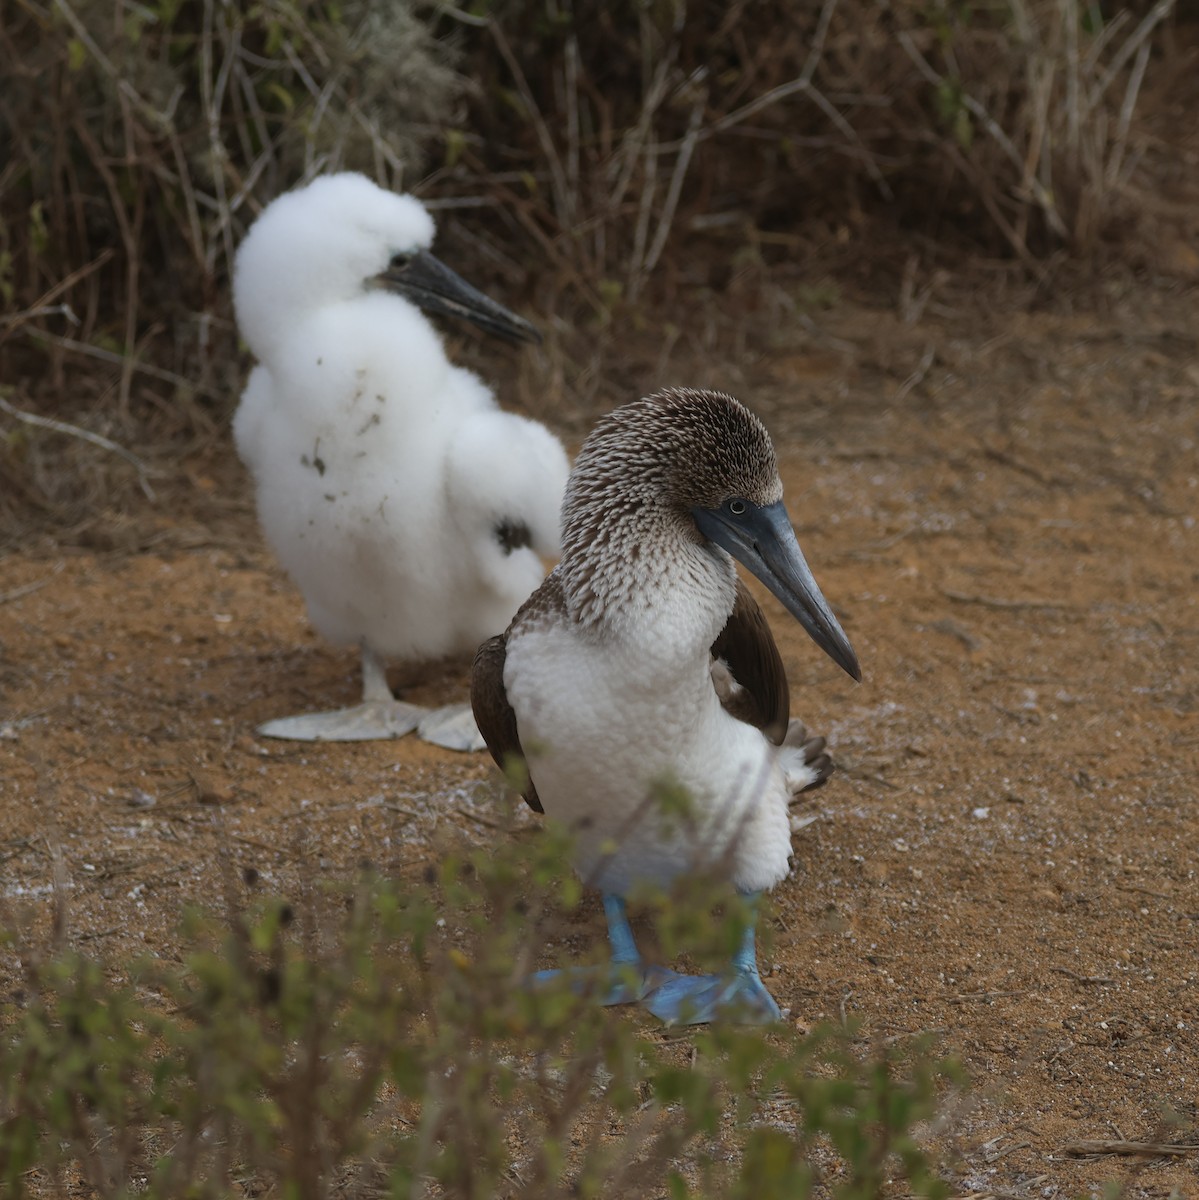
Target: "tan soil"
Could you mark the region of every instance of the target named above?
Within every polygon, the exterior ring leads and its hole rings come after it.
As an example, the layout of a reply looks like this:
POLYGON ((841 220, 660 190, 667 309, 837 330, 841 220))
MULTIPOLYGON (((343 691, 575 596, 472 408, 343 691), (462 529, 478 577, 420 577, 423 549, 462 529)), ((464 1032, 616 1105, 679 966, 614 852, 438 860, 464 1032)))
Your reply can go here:
MULTIPOLYGON (((1133 1197, 1199 1197, 1199 1156, 1075 1158, 1063 1148, 1079 1139, 1199 1143, 1199 819, 1194 792, 1199 755, 1199 405, 1193 293, 1144 289, 1110 301, 1108 316, 992 315, 966 322, 947 309, 914 325, 845 303, 776 337, 780 349, 737 367, 681 356, 643 383, 701 382, 733 389, 766 417, 783 457, 789 504, 809 560, 857 647, 866 681, 856 687, 822 656, 772 600, 767 606, 791 676, 796 713, 829 738, 841 770, 797 811, 815 820, 794 837, 798 872, 775 891, 771 989, 802 1023, 856 1015, 872 1036, 936 1030, 972 1075, 975 1099, 953 1122, 947 1166, 963 1195, 1084 1196, 1117 1179, 1133 1197)), ((487 756, 460 756, 416 743, 303 746, 255 739, 262 719, 352 701, 357 687, 355 655, 323 646, 307 627, 299 598, 257 538, 245 477, 225 459, 183 464, 192 499, 133 514, 145 550, 96 554, 34 541, 4 562, 0 583, 0 914, 44 931, 56 869, 66 889, 70 938, 117 963, 145 950, 171 954, 183 901, 219 902, 230 858, 285 894, 307 876, 345 874, 364 858, 393 869, 424 862, 441 825, 490 841, 527 816, 497 800, 487 756)), ((464 696, 466 671, 458 664, 423 676, 415 698, 441 702, 464 696)))

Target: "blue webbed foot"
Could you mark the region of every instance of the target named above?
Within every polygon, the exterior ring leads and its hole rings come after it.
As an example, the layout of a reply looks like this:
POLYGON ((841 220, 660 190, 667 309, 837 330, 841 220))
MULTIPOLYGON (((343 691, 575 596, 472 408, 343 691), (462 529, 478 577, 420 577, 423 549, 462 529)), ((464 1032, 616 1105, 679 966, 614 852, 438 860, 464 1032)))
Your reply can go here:
POLYGON ((599 1005, 606 1006, 634 1003, 643 998, 649 989, 650 983, 645 969, 640 962, 612 963, 590 967, 578 967, 538 971, 529 977, 529 984, 534 988, 550 984, 560 979, 566 979, 571 991, 582 997, 593 998, 599 1005))
POLYGON ((781 1011, 756 972, 736 970, 730 974, 698 976, 676 975, 647 994, 642 1005, 665 1024, 694 1024, 707 1023, 717 1019, 727 1019, 749 1024, 768 1024, 782 1020, 781 1011))
POLYGON ((531 976, 529 982, 534 987, 565 977, 574 993, 581 996, 593 996, 599 1004, 606 1006, 638 1002, 663 980, 663 972, 656 968, 646 968, 642 962, 627 917, 625 901, 618 895, 605 893, 603 900, 612 955, 611 961, 603 966, 570 968, 541 971, 531 976))
POLYGON ((728 971, 721 975, 689 976, 670 973, 672 977, 647 992, 642 1006, 667 1024, 691 1024, 708 1023, 715 1019, 728 1019, 749 1024, 769 1024, 783 1019, 779 1007, 761 980, 756 963, 754 919, 757 894, 743 894, 751 907, 751 922, 743 933, 741 943, 733 957, 728 971))

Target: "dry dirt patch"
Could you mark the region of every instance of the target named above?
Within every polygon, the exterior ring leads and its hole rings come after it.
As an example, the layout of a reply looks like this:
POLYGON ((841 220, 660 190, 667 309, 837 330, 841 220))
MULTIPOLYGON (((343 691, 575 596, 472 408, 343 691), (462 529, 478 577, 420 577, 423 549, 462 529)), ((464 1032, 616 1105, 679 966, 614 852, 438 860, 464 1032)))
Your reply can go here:
MULTIPOLYGON (((974 1078, 974 1100, 953 1122, 951 1168, 964 1195, 1085 1196, 1114 1178, 1134 1197, 1199 1196, 1199 1154, 1081 1158, 1067 1148, 1080 1140, 1199 1143, 1199 892, 1195 784, 1199 755, 1199 562, 1195 524, 1199 495, 1199 381, 1191 296, 1148 306, 1142 297, 1108 318, 999 316, 968 332, 947 321, 906 327, 887 314, 844 308, 749 366, 675 361, 669 380, 727 386, 759 409, 777 434, 790 506, 809 560, 857 647, 867 677, 860 687, 841 677, 770 600, 799 715, 830 738, 841 772, 799 810, 795 875, 775 891, 768 961, 773 991, 801 1022, 856 1016, 874 1037, 936 1029, 974 1078)), ((443 827, 488 842, 533 819, 498 797, 487 762, 418 745, 300 746, 256 740, 253 726, 268 717, 351 700, 357 687, 355 656, 323 646, 307 629, 298 597, 258 542, 244 478, 218 464, 201 465, 239 488, 232 518, 204 524, 202 505, 158 514, 160 550, 103 556, 40 544, 6 559, 0 579, 0 889, 5 915, 44 933, 56 873, 68 902, 68 935, 116 964, 137 953, 175 954, 176 922, 184 900, 218 901, 235 868, 255 867, 264 886, 288 893, 319 874, 346 874, 365 858, 390 871, 423 865, 443 827)), ((444 702, 465 694, 465 667, 454 663, 423 676, 417 696, 444 702)))

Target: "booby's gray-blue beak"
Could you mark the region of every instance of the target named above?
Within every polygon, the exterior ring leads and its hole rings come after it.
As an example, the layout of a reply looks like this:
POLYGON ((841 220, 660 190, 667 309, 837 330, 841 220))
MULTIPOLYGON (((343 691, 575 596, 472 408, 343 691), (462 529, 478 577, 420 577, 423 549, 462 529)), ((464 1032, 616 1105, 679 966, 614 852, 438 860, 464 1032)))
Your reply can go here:
POLYGON ((487 332, 508 341, 541 342, 541 334, 532 324, 480 292, 427 251, 396 254, 387 268, 376 277, 377 283, 404 296, 424 311, 465 319, 487 332))
POLYGON ((782 501, 762 507, 735 496, 716 509, 694 508, 692 513, 700 532, 743 564, 766 585, 800 623, 815 643, 855 680, 861 681, 861 669, 851 645, 821 592, 807 564, 782 501))

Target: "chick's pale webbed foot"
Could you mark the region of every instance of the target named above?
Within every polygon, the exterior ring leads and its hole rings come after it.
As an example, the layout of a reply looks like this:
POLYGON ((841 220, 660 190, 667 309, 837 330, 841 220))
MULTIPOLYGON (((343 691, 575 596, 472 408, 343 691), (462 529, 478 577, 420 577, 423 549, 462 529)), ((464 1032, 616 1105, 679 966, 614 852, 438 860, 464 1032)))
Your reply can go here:
POLYGON ((423 714, 416 728, 418 735, 422 740, 451 750, 473 752, 486 749, 486 743, 479 730, 469 704, 454 704, 431 710, 422 710, 423 714))
POLYGON ((423 740, 454 750, 469 751, 482 749, 484 745, 468 705, 454 705, 432 710, 397 699, 390 693, 381 659, 364 643, 362 652, 363 701, 358 705, 343 709, 276 719, 260 725, 257 731, 261 736, 291 740, 346 742, 395 739, 416 730, 423 740))
POLYGON ((261 736, 288 740, 346 742, 393 739, 406 735, 416 728, 427 710, 399 701, 367 701, 349 708, 276 719, 263 724, 256 730, 261 736))

